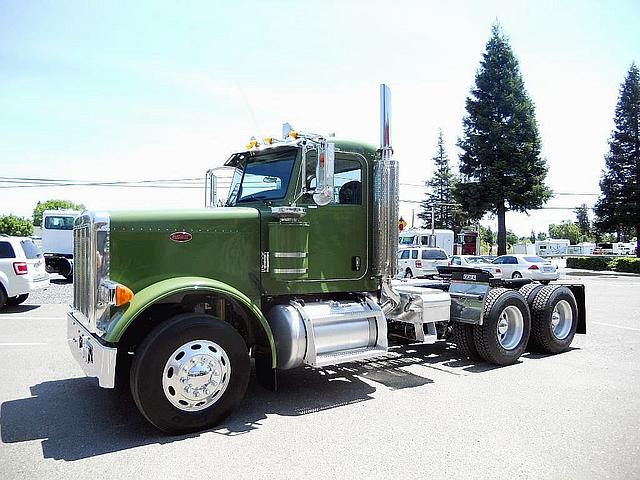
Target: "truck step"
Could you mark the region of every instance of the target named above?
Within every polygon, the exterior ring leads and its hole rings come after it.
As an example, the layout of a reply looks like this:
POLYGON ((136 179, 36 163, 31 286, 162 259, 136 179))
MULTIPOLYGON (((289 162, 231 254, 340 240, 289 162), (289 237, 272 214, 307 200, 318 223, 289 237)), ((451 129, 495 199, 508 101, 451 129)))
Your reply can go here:
POLYGON ((388 354, 387 353, 387 348, 377 347, 370 348, 359 348, 317 355, 313 363, 307 363, 311 366, 316 367, 322 367, 371 358, 388 354))

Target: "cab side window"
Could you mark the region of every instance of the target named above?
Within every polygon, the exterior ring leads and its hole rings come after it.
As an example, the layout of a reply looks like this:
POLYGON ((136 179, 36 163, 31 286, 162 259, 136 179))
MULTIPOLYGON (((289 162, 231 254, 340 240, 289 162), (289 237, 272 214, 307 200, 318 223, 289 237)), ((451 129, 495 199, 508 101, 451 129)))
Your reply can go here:
POLYGON ((403 250, 400 255, 400 259, 409 259, 409 250, 403 250))
MULTIPOLYGON (((363 188, 362 187, 362 166, 360 162, 356 160, 347 159, 336 157, 334 168, 334 204, 362 205, 363 188)), ((307 173, 306 185, 307 189, 312 189, 316 187, 315 168, 315 153, 310 153, 307 157, 306 171, 307 173)))

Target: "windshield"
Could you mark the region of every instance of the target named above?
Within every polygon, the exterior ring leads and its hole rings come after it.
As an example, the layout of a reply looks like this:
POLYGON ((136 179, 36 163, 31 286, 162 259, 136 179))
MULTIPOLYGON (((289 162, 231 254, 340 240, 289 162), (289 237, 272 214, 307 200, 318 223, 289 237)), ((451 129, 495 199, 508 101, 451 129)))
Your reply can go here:
POLYGON ((484 259, 479 257, 469 257, 465 260, 470 264, 476 264, 487 263, 487 260, 484 259))
POLYGON ((233 177, 227 205, 234 205, 238 203, 260 200, 264 201, 285 198, 288 189, 298 149, 288 149, 277 153, 268 152, 252 156, 246 156, 236 170, 233 177))
POLYGON ((42 258, 43 254, 32 240, 23 240, 20 242, 25 254, 27 259, 31 259, 42 258))
POLYGON ((414 236, 401 236, 399 239, 399 243, 402 245, 412 245, 414 242, 414 236))
POLYGON ((70 216, 46 216, 44 222, 44 228, 54 230, 73 230, 74 221, 74 217, 70 216))

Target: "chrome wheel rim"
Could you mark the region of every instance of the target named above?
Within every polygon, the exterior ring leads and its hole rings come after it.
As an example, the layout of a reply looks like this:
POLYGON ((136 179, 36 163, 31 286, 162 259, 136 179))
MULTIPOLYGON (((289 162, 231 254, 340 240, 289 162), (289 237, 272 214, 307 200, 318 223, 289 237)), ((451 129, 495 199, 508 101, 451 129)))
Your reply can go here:
POLYGON ((513 350, 518 346, 522 338, 524 330, 524 322, 522 313, 516 306, 508 306, 503 310, 498 319, 496 330, 498 340, 501 346, 507 350, 513 350))
POLYGON ((162 381, 164 394, 169 402, 175 407, 183 411, 191 412, 205 409, 219 400, 229 384, 231 372, 231 367, 229 359, 225 351, 217 344, 208 340, 195 340, 184 344, 174 351, 165 364, 162 381))
POLYGON ((565 300, 560 300, 555 306, 551 318, 551 329, 553 336, 559 340, 565 340, 570 333, 573 322, 573 313, 570 304, 565 300))

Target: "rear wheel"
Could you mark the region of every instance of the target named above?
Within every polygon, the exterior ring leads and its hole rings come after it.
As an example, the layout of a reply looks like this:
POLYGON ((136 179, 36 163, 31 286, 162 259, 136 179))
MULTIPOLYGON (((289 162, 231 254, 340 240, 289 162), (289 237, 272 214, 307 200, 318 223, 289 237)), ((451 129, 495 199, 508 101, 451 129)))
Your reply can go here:
POLYGON ((27 293, 28 294, 24 294, 13 297, 7 299, 6 304, 8 306, 16 306, 23 303, 23 302, 27 300, 29 294, 27 293))
POLYGON ((480 358, 474 342, 473 331, 473 325, 456 322, 452 324, 451 339, 459 351, 462 355, 471 359, 476 360, 480 358))
POLYGON ((536 283, 529 283, 519 289, 520 294, 524 297, 527 303, 530 308, 533 301, 538 292, 543 288, 543 285, 536 283))
POLYGON ((531 320, 528 306, 524 298, 519 292, 502 288, 495 288, 488 293, 485 303, 482 325, 474 325, 473 330, 475 346, 479 354, 484 360, 497 365, 509 365, 515 363, 525 350, 531 329, 531 320))
POLYGON ((531 332, 531 346, 537 350, 549 353, 557 353, 567 350, 575 335, 578 317, 577 303, 573 294, 568 287, 554 285, 543 287, 535 297, 531 306, 532 323, 531 332))
POLYGON ((232 326, 214 317, 202 314, 189 313, 179 315, 161 324, 142 342, 135 355, 130 374, 130 382, 133 399, 141 412, 155 427, 167 433, 176 434, 199 431, 213 427, 226 417, 244 396, 249 378, 250 362, 248 351, 244 340, 232 326))

